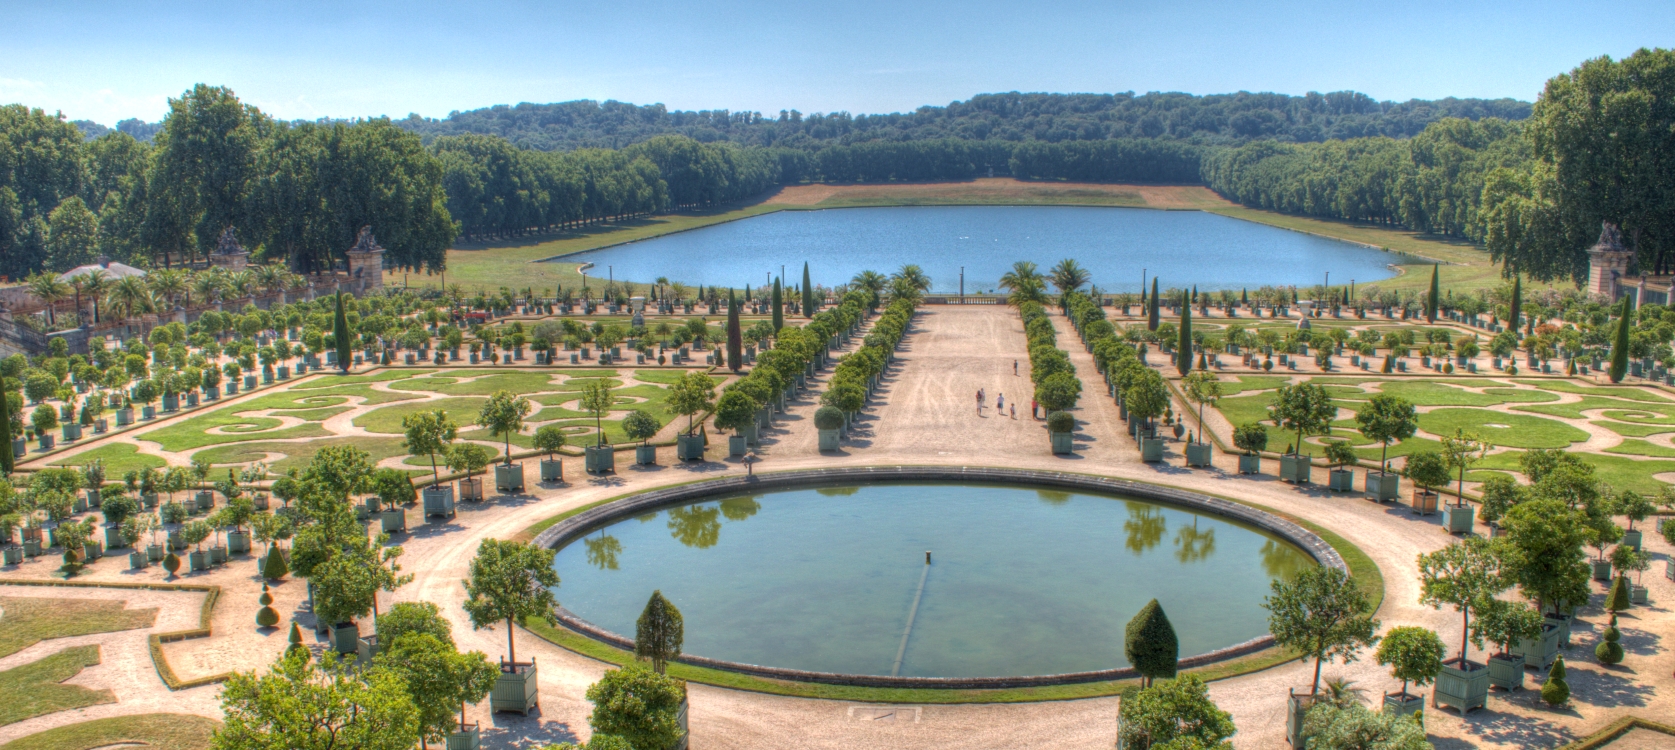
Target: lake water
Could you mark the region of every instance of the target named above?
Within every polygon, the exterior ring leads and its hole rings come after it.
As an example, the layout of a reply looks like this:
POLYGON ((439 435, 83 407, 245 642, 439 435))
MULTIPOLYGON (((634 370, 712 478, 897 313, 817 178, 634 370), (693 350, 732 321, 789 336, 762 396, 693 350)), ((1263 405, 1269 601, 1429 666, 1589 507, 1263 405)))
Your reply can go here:
POLYGON ((1057 674, 1127 666, 1122 650, 1125 625, 1150 599, 1157 598, 1176 629, 1182 657, 1236 644, 1267 633, 1266 611, 1259 607, 1273 579, 1292 575, 1315 562, 1296 547, 1261 531, 1221 518, 1131 499, 995 485, 887 484, 855 487, 787 490, 680 506, 617 522, 559 550, 554 564, 563 581, 556 592, 565 607, 597 625, 632 638, 637 618, 653 590, 659 590, 683 612, 686 653, 750 664, 854 674, 959 677, 1057 674), (904 648, 902 638, 922 579, 924 589, 904 648))
POLYGON ((888 273, 907 263, 919 264, 931 278, 934 292, 958 292, 963 265, 966 293, 991 290, 1016 260, 1036 261, 1043 272, 1063 258, 1073 258, 1091 271, 1093 283, 1108 291, 1139 291, 1143 273, 1159 277, 1164 288, 1238 289, 1274 285, 1322 284, 1328 271, 1334 283, 1369 282, 1395 275, 1388 264, 1413 261, 1408 257, 1354 244, 1203 212, 1091 207, 945 206, 785 211, 564 257, 561 262, 592 262, 588 276, 646 283, 662 276, 691 285, 760 286, 784 267, 789 283, 800 283, 801 265, 807 260, 814 283, 831 286, 845 282, 864 269, 888 273))

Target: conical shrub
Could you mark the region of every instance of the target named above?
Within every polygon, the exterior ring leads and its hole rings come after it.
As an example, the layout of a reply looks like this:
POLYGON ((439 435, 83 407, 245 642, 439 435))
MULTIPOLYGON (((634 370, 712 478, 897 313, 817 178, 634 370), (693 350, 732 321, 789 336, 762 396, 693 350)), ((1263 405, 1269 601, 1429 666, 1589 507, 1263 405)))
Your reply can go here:
POLYGON ((1570 694, 1570 690, 1564 678, 1566 673, 1563 656, 1556 658, 1550 670, 1548 677, 1541 690, 1541 697, 1543 701, 1553 706, 1558 706, 1567 702, 1570 694))
POLYGON ((1629 586, 1626 576, 1619 575, 1614 580, 1605 600, 1604 608, 1614 613, 1625 611, 1631 608, 1631 604, 1629 592, 1629 586))
POLYGON ((1176 675, 1179 650, 1178 638, 1166 615, 1157 600, 1153 599, 1139 611, 1127 626, 1125 636, 1125 654, 1129 662, 1146 679, 1148 686, 1154 678, 1172 678, 1176 675))
POLYGON ((288 638, 287 656, 293 654, 300 652, 304 654, 308 654, 308 649, 304 643, 302 635, 297 623, 293 619, 288 638))
POLYGON ((1623 659, 1625 654, 1623 647, 1619 643, 1621 636, 1617 624, 1617 616, 1613 612, 1608 625, 1603 634, 1603 640, 1596 646, 1595 655, 1602 664, 1613 665, 1620 663, 1623 659))
POLYGON ((282 551, 275 547, 270 547, 269 552, 263 559, 262 576, 269 580, 281 580, 290 572, 282 551))

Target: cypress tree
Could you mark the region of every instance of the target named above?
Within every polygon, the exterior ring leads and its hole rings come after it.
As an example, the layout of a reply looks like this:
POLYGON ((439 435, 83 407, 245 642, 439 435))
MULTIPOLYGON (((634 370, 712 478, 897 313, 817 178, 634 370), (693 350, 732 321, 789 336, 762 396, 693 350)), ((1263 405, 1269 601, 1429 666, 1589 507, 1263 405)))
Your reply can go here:
POLYGON ((1127 624, 1125 636, 1125 655, 1130 664, 1141 674, 1147 687, 1157 678, 1174 678, 1177 671, 1179 648, 1177 636, 1166 615, 1157 600, 1153 599, 1127 624))
POLYGON ((351 362, 350 343, 350 333, 343 301, 343 294, 340 290, 336 297, 333 330, 333 335, 338 364, 343 374, 348 374, 351 362))
POLYGON ((729 368, 736 373, 742 366, 742 339, 740 326, 739 303, 734 294, 734 290, 730 289, 728 301, 727 334, 727 354, 729 368))
POLYGON ((1428 322, 1435 323, 1438 312, 1438 308, 1440 299, 1439 284, 1439 264, 1433 264, 1433 274, 1430 284, 1430 288, 1426 306, 1426 313, 1428 322))
POLYGON ((771 296, 772 308, 772 322, 773 328, 776 334, 784 327, 783 308, 783 298, 780 278, 775 278, 773 284, 771 296))
POLYGON ((1243 306, 1248 306, 1249 302, 1248 297, 1248 289, 1241 289, 1241 300, 1240 304, 1243 306))
POLYGON ((1148 310, 1148 330, 1155 331, 1159 327, 1158 280, 1154 276, 1152 284, 1150 303, 1148 310))
POLYGON ((1521 277, 1515 273, 1507 327, 1513 332, 1515 341, 1518 337, 1520 327, 1519 322, 1521 312, 1521 277))
POLYGON ((1615 613, 1631 609, 1631 602, 1629 592, 1629 585, 1626 575, 1618 575, 1614 580, 1609 590, 1604 603, 1604 608, 1612 612, 1614 617, 1615 613))
POLYGON ((813 289, 810 278, 808 264, 805 260, 802 282, 803 287, 802 292, 802 310, 805 318, 812 318, 814 313, 813 296, 813 289))
POLYGON ((5 439, 0 447, 0 477, 8 476, 15 470, 12 442, 13 438, 11 417, 9 413, 10 406, 7 396, 9 392, 4 385, 6 379, 0 375, 0 434, 4 435, 5 439))
POLYGON ((651 661, 655 672, 664 674, 666 662, 680 656, 683 640, 683 619, 678 609, 658 592, 654 591, 637 622, 634 651, 636 657, 651 661))
POLYGON ((1179 330, 1179 338, 1176 355, 1176 366, 1179 374, 1184 377, 1191 369, 1192 362, 1191 313, 1191 304, 1183 304, 1181 311, 1179 330))
POLYGON ((1624 296, 1616 333, 1612 344, 1611 359, 1608 374, 1611 383, 1619 383, 1625 377, 1628 367, 1629 332, 1631 321, 1630 297, 1624 296))

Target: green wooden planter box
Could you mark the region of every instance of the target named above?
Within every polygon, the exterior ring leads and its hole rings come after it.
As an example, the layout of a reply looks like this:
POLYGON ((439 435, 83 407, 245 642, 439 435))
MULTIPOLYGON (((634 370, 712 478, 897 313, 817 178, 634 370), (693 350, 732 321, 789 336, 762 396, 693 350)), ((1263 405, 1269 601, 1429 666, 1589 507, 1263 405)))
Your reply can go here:
POLYGON ((251 537, 249 533, 235 531, 227 534, 229 552, 233 554, 246 554, 250 551, 251 545, 251 537))
POLYGON ((513 663, 501 662, 501 672, 490 694, 491 712, 517 712, 527 716, 530 710, 539 706, 538 680, 537 665, 533 659, 527 663, 513 663))
POLYGON ((1517 691, 1522 689, 1524 681, 1524 657, 1519 654, 1493 654, 1488 660, 1491 686, 1497 688, 1510 691, 1517 691))
POLYGON ((636 447, 635 454, 636 464, 644 466, 656 465, 657 461, 657 450, 655 446, 647 445, 641 445, 636 447))
POLYGON ((463 479, 458 482, 458 496, 461 501, 471 501, 480 502, 484 499, 482 479, 475 477, 463 479))
POLYGON ((729 456, 735 458, 742 457, 747 453, 748 449, 747 438, 741 434, 736 434, 729 436, 728 442, 729 452, 729 456))
POLYGON ((380 652, 377 633, 364 637, 357 637, 356 642, 356 650, 357 660, 361 665, 370 664, 371 660, 380 652))
POLYGON ((1280 479, 1296 484, 1306 484, 1310 482, 1311 458, 1305 455, 1292 454, 1280 456, 1280 479))
POLYGON ((1611 581, 1611 563, 1607 560, 1595 560, 1590 562, 1593 580, 1602 581, 1611 581))
POLYGON ((677 459, 682 461, 697 460, 703 460, 705 447, 703 435, 679 435, 677 439, 677 459))
POLYGON ((164 545, 150 544, 145 547, 145 554, 148 561, 153 563, 162 561, 166 554, 166 550, 164 545))
POLYGON ((382 531, 386 533, 402 533, 407 532, 406 515, 404 510, 397 508, 384 509, 380 514, 380 522, 382 531))
POLYGON ((352 622, 328 625, 328 640, 334 650, 340 654, 358 654, 359 644, 358 626, 352 622))
POLYGON ((119 527, 112 525, 106 525, 103 527, 104 533, 104 542, 107 549, 119 549, 126 546, 126 541, 122 538, 119 527))
POLYGON ((1399 716, 1410 716, 1423 709, 1425 702, 1424 696, 1404 693, 1383 694, 1382 709, 1384 713, 1399 716))
POLYGON ((207 569, 209 567, 208 552, 193 551, 188 554, 189 570, 195 572, 207 569))
POLYGON ((1513 645, 1510 651, 1511 655, 1521 658, 1524 667, 1538 670, 1541 673, 1545 674, 1558 654, 1562 640, 1561 628, 1550 620, 1544 623, 1540 635, 1534 638, 1525 639, 1513 645))
POLYGON ((1646 586, 1635 584, 1631 584, 1630 589, 1630 599, 1632 604, 1641 605, 1649 604, 1649 590, 1646 586))
POLYGON ((1074 446, 1073 433, 1066 432, 1062 433, 1054 432, 1050 432, 1050 437, 1052 454, 1057 455, 1065 455, 1072 454, 1074 446))
POLYGON ((495 466, 494 472, 497 489, 503 492, 522 492, 524 488, 524 471, 521 463, 513 463, 509 464, 499 464, 495 466))
POLYGON ((1305 750, 1307 743, 1303 733, 1304 719, 1308 710, 1315 704, 1317 698, 1306 693, 1298 693, 1294 691, 1289 691, 1287 704, 1286 727, 1286 740, 1294 750, 1305 750))
POLYGON ((446 750, 480 750, 481 746, 479 725, 475 723, 463 725, 456 731, 446 737, 446 750))
POLYGON ((1161 438, 1142 438, 1140 442, 1141 454, 1143 462, 1151 463, 1163 461, 1164 455, 1164 440, 1161 438))
POLYGON ((214 493, 207 491, 200 491, 195 493, 196 509, 200 511, 206 511, 213 508, 214 500, 214 493))
POLYGON ((208 549, 209 558, 212 565, 217 565, 224 564, 228 558, 228 551, 226 547, 222 546, 213 546, 208 549))
POLYGON ((1638 551, 1642 550, 1642 542, 1643 534, 1641 530, 1629 530, 1624 532, 1620 543, 1630 547, 1638 551))
POLYGON ((1240 454, 1238 460, 1238 473, 1253 475, 1261 473, 1261 459, 1259 455, 1253 454, 1240 454))
POLYGON ((1451 706, 1465 713, 1486 706, 1491 674, 1487 666, 1466 660, 1457 659, 1444 662, 1435 682, 1432 700, 1433 706, 1451 706))
POLYGON ((542 459, 540 462, 540 474, 542 482, 563 482, 563 466, 562 459, 542 459))
POLYGON ((1345 469, 1334 469, 1328 472, 1328 490, 1343 492, 1353 491, 1353 483, 1354 475, 1353 471, 1345 469))
POLYGON ((446 485, 434 485, 424 488, 421 493, 423 502, 424 513, 428 517, 435 516, 454 517, 456 513, 454 505, 454 488, 446 485))
POLYGON ((1392 502, 1398 499, 1400 479, 1398 474, 1368 471, 1365 476, 1365 488, 1368 498, 1381 502, 1392 502))
POLYGON ((818 449, 821 451, 835 451, 840 449, 840 431, 836 429, 824 430, 818 430, 818 449))
POLYGON ((145 553, 138 551, 134 551, 129 553, 128 557, 129 561, 130 569, 135 570, 139 570, 145 568, 148 563, 145 553))
POLYGON ((5 565, 17 565, 22 563, 24 559, 24 550, 22 547, 12 546, 0 551, 0 555, 3 555, 3 560, 5 565))
POLYGON ((1450 505, 1446 507, 1447 525, 1450 533, 1468 534, 1472 532, 1475 512, 1474 506, 1468 504, 1450 505))
POLYGON ((1190 467, 1200 468, 1212 466, 1213 447, 1207 443, 1190 443, 1185 447, 1186 465, 1190 467))
POLYGON ((615 464, 615 450, 610 446, 595 445, 584 448, 585 469, 589 473, 601 474, 614 472, 615 464))

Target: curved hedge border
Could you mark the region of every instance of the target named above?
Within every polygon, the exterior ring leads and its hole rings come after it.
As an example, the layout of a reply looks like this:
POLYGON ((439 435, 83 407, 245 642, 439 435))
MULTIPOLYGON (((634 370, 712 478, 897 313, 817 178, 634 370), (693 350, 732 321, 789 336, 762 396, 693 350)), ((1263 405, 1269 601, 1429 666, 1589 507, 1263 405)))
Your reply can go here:
MULTIPOLYGON (((1246 522, 1294 543, 1322 564, 1350 571, 1341 554, 1319 536, 1299 524, 1252 506, 1176 488, 1097 476, 1032 470, 967 467, 922 467, 900 466, 817 469, 703 481, 645 492, 582 510, 538 533, 532 543, 545 548, 559 548, 617 520, 663 507, 742 490, 755 492, 782 487, 805 487, 812 484, 846 482, 931 481, 998 482, 1132 496, 1246 522)), ((680 663, 771 679, 868 688, 919 688, 981 690, 1038 687, 1131 679, 1139 675, 1131 667, 1056 675, 968 678, 897 677, 824 673, 743 664, 683 654, 680 663)), ((1273 637, 1266 635, 1240 644, 1179 660, 1182 668, 1200 667, 1265 650, 1273 645, 1273 637)), ((587 637, 623 649, 633 649, 632 640, 600 628, 561 608, 556 619, 568 628, 587 637)))
POLYGON ((163 654, 162 643, 211 637, 212 633, 212 616, 221 592, 221 587, 212 585, 108 582, 0 578, 0 585, 97 588, 139 590, 193 591, 206 593, 200 609, 200 626, 194 629, 150 634, 148 638, 150 654, 159 676, 171 691, 175 691, 223 682, 234 673, 226 672, 188 680, 180 680, 163 654))

